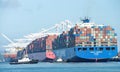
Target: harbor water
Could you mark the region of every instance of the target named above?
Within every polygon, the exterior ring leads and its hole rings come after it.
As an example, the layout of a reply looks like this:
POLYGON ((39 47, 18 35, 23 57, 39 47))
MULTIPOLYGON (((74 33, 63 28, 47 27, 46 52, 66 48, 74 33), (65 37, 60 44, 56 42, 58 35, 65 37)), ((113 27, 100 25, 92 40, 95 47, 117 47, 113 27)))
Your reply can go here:
POLYGON ((8 63, 0 63, 0 72, 120 72, 120 62, 108 62, 104 63, 45 63, 31 64, 25 64, 11 65, 8 63))

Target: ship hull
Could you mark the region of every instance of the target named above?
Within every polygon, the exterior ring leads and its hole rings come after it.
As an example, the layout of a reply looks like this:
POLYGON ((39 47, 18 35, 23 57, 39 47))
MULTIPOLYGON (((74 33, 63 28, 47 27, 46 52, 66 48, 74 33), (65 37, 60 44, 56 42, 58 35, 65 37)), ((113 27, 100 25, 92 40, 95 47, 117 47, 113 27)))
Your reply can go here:
POLYGON ((31 59, 40 60, 38 61, 45 62, 50 62, 54 61, 55 57, 54 53, 50 51, 51 52, 40 52, 28 54, 28 57, 31 59))
POLYGON ((113 57, 117 55, 117 47, 115 46, 109 47, 110 49, 114 48, 114 50, 110 50, 108 51, 104 49, 109 48, 107 46, 101 47, 92 47, 94 50, 95 51, 91 51, 89 50, 91 47, 83 47, 75 46, 77 47, 67 48, 62 48, 55 50, 53 50, 54 54, 55 54, 56 58, 55 57, 53 58, 48 58, 50 57, 45 55, 47 55, 46 52, 41 52, 28 54, 29 58, 32 59, 38 60, 44 62, 52 62, 56 60, 54 59, 61 58, 63 59, 63 61, 70 62, 107 62, 108 61, 113 57), (85 48, 88 50, 85 51, 79 51, 79 48, 85 48), (97 50, 100 48, 104 48, 103 49, 102 51, 97 50))
POLYGON ((39 53, 34 53, 28 54, 28 56, 30 59, 34 59, 37 60, 42 61, 46 58, 45 53, 46 52, 37 52, 39 53))
POLYGON ((70 62, 105 62, 110 61, 108 60, 117 55, 117 47, 115 46, 109 47, 111 49, 114 48, 114 50, 110 50, 108 51, 104 49, 108 48, 107 46, 101 47, 92 47, 94 49, 94 51, 89 51, 89 48, 92 48, 90 47, 82 47, 76 46, 78 47, 66 48, 62 49, 54 50, 54 52, 56 56, 56 57, 61 58, 65 61, 70 62), (80 52, 79 48, 85 48, 87 49, 83 51, 81 50, 80 52), (104 48, 103 49, 102 51, 97 50, 100 48, 104 48))
POLYGON ((103 59, 89 59, 81 58, 76 56, 70 59, 67 59, 67 62, 105 62, 109 61, 109 58, 103 59))
POLYGON ((4 57, 5 62, 12 62, 16 61, 16 58, 8 57, 4 57))
POLYGON ((9 57, 4 57, 5 62, 11 62, 13 59, 9 57))
POLYGON ((10 62, 11 65, 18 64, 37 64, 38 62, 38 60, 31 60, 33 61, 23 62, 10 62))

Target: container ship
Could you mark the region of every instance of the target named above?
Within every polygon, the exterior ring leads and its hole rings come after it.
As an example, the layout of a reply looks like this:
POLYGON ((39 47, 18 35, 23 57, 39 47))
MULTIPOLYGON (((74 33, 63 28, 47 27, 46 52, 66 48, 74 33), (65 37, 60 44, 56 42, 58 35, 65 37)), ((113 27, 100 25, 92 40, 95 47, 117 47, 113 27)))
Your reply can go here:
POLYGON ((3 55, 4 57, 5 62, 11 62, 15 60, 17 56, 17 51, 14 49, 6 49, 3 55))
POLYGON ((106 26, 102 24, 98 24, 100 25, 90 22, 91 21, 87 18, 84 18, 81 23, 78 23, 73 27, 69 30, 65 31, 64 32, 58 35, 54 34, 55 35, 49 35, 44 37, 38 38, 30 43, 23 51, 20 56, 21 56, 27 53, 29 58, 34 59, 38 59, 40 61, 53 61, 59 58, 60 58, 64 61, 71 62, 105 62, 112 58, 118 54, 117 41, 117 34, 115 32, 114 28, 113 28, 110 26, 106 26))
POLYGON ((53 61, 56 57, 53 51, 52 46, 52 42, 55 41, 53 40, 57 38, 57 35, 47 35, 49 36, 42 37, 37 39, 33 41, 28 45, 26 49, 24 49, 23 53, 20 54, 23 55, 27 54, 30 59, 35 59, 41 61, 53 61))
POLYGON ((16 52, 20 51, 24 51, 23 50, 26 45, 28 45, 28 43, 24 42, 23 43, 21 39, 16 39, 16 41, 15 42, 11 40, 8 36, 2 33, 1 34, 6 40, 10 42, 8 45, 4 45, 3 47, 5 48, 4 51, 4 53, 2 54, 4 58, 4 62, 10 62, 18 60, 17 59, 17 55, 18 53, 16 52))

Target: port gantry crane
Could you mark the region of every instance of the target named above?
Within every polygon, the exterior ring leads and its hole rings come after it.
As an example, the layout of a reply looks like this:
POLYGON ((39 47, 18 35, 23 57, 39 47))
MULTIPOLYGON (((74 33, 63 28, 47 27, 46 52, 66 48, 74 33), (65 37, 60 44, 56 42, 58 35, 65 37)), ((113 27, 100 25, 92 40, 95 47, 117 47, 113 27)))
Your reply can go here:
POLYGON ((55 34, 58 35, 63 31, 69 30, 72 26, 72 23, 68 20, 66 20, 59 23, 60 24, 55 24, 55 25, 49 28, 45 29, 44 28, 41 32, 37 33, 32 33, 28 35, 24 36, 24 38, 17 39, 13 39, 15 40, 13 41, 5 35, 6 34, 1 33, 2 36, 10 42, 11 43, 2 47, 7 48, 8 49, 5 49, 10 51, 16 49, 16 51, 22 50, 22 49, 26 48, 27 45, 34 40, 38 38, 45 37, 43 36, 51 35, 55 34))

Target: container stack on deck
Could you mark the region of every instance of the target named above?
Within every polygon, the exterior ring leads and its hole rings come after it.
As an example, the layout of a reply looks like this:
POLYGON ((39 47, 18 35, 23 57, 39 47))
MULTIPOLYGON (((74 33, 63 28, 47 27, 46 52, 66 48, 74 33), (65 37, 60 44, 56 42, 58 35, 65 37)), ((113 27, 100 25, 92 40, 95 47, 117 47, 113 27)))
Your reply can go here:
POLYGON ((8 57, 12 58, 16 58, 16 54, 11 54, 7 53, 9 54, 4 54, 5 59, 6 58, 10 58, 8 57))
POLYGON ((57 38, 57 35, 47 35, 49 36, 42 37, 35 40, 30 43, 27 47, 27 52, 30 53, 42 52, 46 51, 47 52, 52 50, 52 41, 57 38))
POLYGON ((30 53, 40 52, 45 51, 45 40, 44 42, 45 37, 41 37, 43 38, 39 38, 31 42, 27 47, 27 52, 30 53))
POLYGON ((53 43, 57 43, 56 46, 53 46, 54 49, 59 48, 65 48, 77 46, 83 46, 81 47, 90 46, 113 46, 117 45, 117 40, 116 36, 117 36, 115 32, 114 33, 114 29, 109 26, 82 26, 75 24, 77 25, 69 30, 71 31, 64 32, 59 36, 58 37, 53 43))
POLYGON ((115 29, 113 29, 109 26, 92 26, 91 28, 87 27, 83 27, 81 28, 75 29, 74 33, 75 32, 74 36, 75 34, 75 44, 78 45, 80 44, 80 46, 108 46, 117 45, 116 33, 115 35, 114 30, 115 29))
POLYGON ((46 51, 51 51, 53 46, 53 42, 57 37, 57 35, 49 35, 45 37, 46 46, 45 44, 46 48, 46 51))

